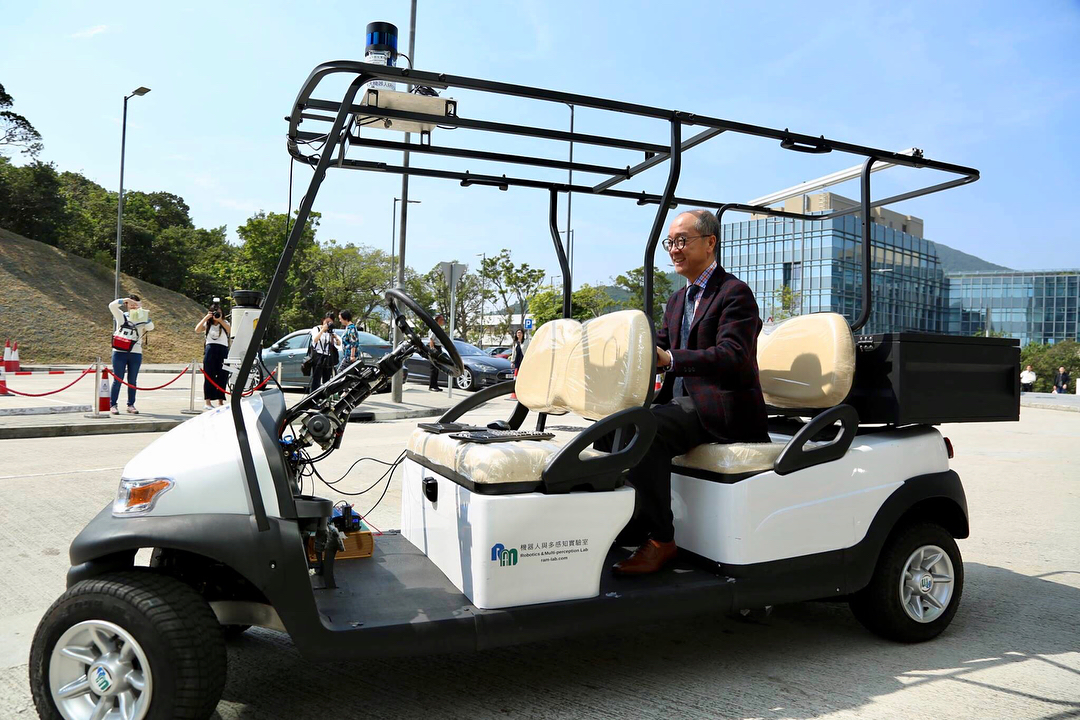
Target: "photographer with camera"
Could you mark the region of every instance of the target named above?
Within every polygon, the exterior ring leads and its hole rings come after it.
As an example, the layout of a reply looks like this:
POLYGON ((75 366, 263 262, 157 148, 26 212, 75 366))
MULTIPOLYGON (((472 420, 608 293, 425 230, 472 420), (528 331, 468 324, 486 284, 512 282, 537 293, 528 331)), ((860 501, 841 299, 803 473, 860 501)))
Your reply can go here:
POLYGON ((220 407, 224 404, 225 394, 220 388, 225 388, 228 380, 223 364, 228 354, 231 327, 224 318, 217 297, 207 313, 194 328, 196 332, 205 332, 203 369, 204 373, 204 410, 212 409, 211 401, 217 400, 220 407))
POLYGON ((327 311, 320 325, 311 329, 311 354, 312 358, 311 369, 311 382, 309 392, 313 392, 331 377, 338 363, 342 347, 342 341, 334 332, 334 312, 327 311))
MULTIPOLYGON (((146 309, 142 309, 141 298, 133 293, 130 297, 113 300, 108 307, 114 321, 114 332, 112 340, 112 371, 115 378, 112 384, 111 391, 110 414, 118 414, 118 402, 121 389, 120 380, 124 380, 132 386, 137 385, 137 379, 143 356, 143 343, 146 333, 155 328, 146 309)), ((129 386, 127 394, 127 414, 139 414, 135 407, 136 389, 129 386)))

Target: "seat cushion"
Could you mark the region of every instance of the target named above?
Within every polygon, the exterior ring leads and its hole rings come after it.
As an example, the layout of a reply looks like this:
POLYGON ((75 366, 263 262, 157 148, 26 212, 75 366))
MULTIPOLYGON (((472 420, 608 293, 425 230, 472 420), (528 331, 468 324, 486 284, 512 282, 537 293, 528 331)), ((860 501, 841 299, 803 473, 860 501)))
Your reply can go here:
POLYGON ((771 442, 767 443, 741 443, 723 444, 715 443, 699 445, 687 453, 672 459, 673 468, 676 472, 678 467, 683 467, 714 472, 722 474, 738 474, 771 470, 777 458, 785 446, 787 442, 771 442))
POLYGON ((855 358, 854 340, 847 320, 841 315, 834 313, 813 313, 792 318, 765 330, 759 337, 757 356, 762 390, 767 404, 780 408, 828 408, 843 402, 851 388, 854 376, 855 358))
MULTIPOLYGON (((553 431, 557 438, 550 440, 528 440, 492 443, 473 443, 454 439, 448 434, 433 434, 417 428, 410 437, 407 447, 412 453, 453 472, 468 481, 480 485, 539 483, 544 469, 559 450, 577 434, 576 432, 553 431)), ((602 455, 600 451, 586 449, 580 456, 587 457, 602 455)))
POLYGON ((621 410, 644 404, 652 384, 655 349, 647 316, 639 310, 627 310, 607 314, 581 323, 571 319, 560 319, 543 323, 532 339, 517 377, 516 392, 519 401, 532 411, 558 414, 570 412, 592 420, 599 420, 621 410))

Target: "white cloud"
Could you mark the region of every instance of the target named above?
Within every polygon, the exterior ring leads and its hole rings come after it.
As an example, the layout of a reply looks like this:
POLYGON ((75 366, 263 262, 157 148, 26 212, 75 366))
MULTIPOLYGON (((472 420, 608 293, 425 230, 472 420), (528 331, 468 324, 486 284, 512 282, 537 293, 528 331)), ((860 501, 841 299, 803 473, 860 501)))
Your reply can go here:
POLYGON ((72 38, 88 38, 105 32, 109 29, 107 25, 99 25, 81 30, 71 35, 72 38))

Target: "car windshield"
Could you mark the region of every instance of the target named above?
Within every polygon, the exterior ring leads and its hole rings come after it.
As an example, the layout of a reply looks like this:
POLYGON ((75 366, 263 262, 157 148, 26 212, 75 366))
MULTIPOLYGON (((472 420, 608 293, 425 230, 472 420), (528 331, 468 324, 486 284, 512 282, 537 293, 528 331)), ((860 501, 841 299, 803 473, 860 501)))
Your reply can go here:
POLYGON ((369 345, 389 345, 390 343, 386 340, 381 338, 374 334, 362 331, 358 331, 359 341, 360 344, 369 345))
POLYGON ((475 346, 460 340, 455 340, 454 343, 460 355, 463 356, 477 355, 486 356, 486 353, 485 353, 475 346))

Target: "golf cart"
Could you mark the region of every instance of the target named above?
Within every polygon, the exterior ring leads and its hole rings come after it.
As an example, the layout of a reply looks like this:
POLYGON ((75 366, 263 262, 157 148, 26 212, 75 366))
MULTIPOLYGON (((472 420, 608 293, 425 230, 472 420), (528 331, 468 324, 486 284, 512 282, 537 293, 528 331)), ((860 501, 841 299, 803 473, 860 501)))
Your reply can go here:
MULTIPOLYGON (((898 641, 925 641, 945 630, 958 608, 965 574, 955 539, 968 536, 967 507, 959 476, 949 468, 951 446, 932 425, 944 421, 1018 419, 1019 400, 1016 341, 959 339, 909 333, 856 337, 871 315, 871 208, 975 181, 974 169, 827 139, 635 104, 476 79, 337 60, 314 69, 288 114, 288 152, 315 170, 262 307, 271 314, 326 171, 339 168, 447 179, 469 186, 548 190, 550 231, 563 277, 563 316, 536 331, 517 378, 472 393, 428 427, 417 427, 404 451, 400 532, 382 533, 370 559, 336 560, 343 543, 331 500, 301 490, 317 462, 340 447, 350 411, 387 383, 414 351, 454 377, 464 366, 453 343, 425 310, 397 288, 385 294, 392 320, 404 339, 374 365, 357 362, 289 408, 279 387, 266 389, 189 420, 155 441, 125 466, 117 497, 71 543, 68 589, 45 614, 33 639, 29 679, 38 713, 47 718, 204 718, 211 715, 225 685, 225 635, 254 625, 286 632, 305 656, 323 660, 476 650, 700 613, 722 613, 804 600, 845 598, 867 628, 898 641), (640 310, 619 311, 582 324, 570 318, 570 268, 555 222, 559 194, 584 193, 658 206, 644 250, 644 307, 653 307, 653 259, 669 209, 679 206, 754 213, 808 223, 858 211, 862 220, 862 312, 854 322, 827 312, 794 318, 761 337, 757 359, 770 412, 771 443, 701 446, 673 461, 672 500, 680 557, 662 573, 617 579, 609 568, 630 551, 613 543, 634 513, 634 490, 624 482, 656 432, 649 410, 656 371, 652 319, 640 310), (861 205, 854 210, 812 215, 676 196, 683 152, 723 133, 749 134, 801 153, 845 152, 863 157, 861 205), (448 87, 652 118, 671 133, 665 144, 465 118, 456 100, 437 95, 448 87), (643 154, 637 164, 606 166, 432 143, 437 126, 571 142, 643 154), (407 150, 425 156, 599 175, 597 184, 573 184, 536 177, 497 175, 359 159, 351 153, 407 150), (869 183, 876 162, 946 172, 957 178, 872 202, 869 183), (516 391, 517 403, 496 428, 469 429, 469 412, 516 391), (620 190, 614 186, 666 161, 668 178, 660 194, 620 190), (584 430, 545 432, 548 418, 570 412, 590 422, 584 430), (341 100, 319 99, 315 91, 328 78, 349 82, 341 100), (370 134, 374 122, 381 129, 420 133, 421 142, 407 144, 370 134), (421 92, 401 92, 368 85, 372 80, 414 85, 421 92), (134 567, 136 551, 152 548, 150 567, 134 567), (611 452, 592 449, 596 439, 614 434, 611 452), (430 329, 444 349, 436 354, 422 339, 430 329), (683 128, 693 124, 704 130, 684 140, 683 128)), ((251 373, 266 324, 258 322, 239 370, 241 380, 251 373)))

